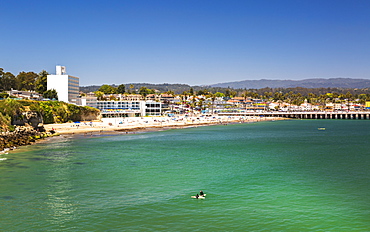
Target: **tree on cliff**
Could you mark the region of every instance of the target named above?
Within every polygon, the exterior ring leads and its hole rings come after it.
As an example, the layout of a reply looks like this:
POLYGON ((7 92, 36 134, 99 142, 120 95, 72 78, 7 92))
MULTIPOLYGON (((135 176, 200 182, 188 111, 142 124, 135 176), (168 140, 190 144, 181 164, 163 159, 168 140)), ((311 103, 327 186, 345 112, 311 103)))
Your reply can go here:
POLYGON ((58 95, 56 90, 54 89, 50 89, 52 90, 48 90, 43 93, 43 97, 45 98, 58 100, 58 95))
POLYGON ((3 83, 2 85, 3 80, 2 79, 4 72, 3 73, 3 68, 0 68, 0 89, 1 87, 0 91, 3 91, 2 87, 3 89, 3 83))
POLYGON ((19 90, 35 90, 35 83, 36 79, 38 76, 36 73, 32 72, 20 72, 16 77, 16 89, 19 90))
POLYGON ((12 89, 10 88, 15 88, 16 79, 14 75, 12 73, 8 72, 4 72, 2 67, 1 69, 0 67, 0 91, 8 91, 12 89))
POLYGON ((49 75, 49 73, 47 71, 43 70, 38 74, 38 77, 36 78, 35 87, 36 92, 41 93, 39 94, 44 94, 47 90, 47 75, 49 75))

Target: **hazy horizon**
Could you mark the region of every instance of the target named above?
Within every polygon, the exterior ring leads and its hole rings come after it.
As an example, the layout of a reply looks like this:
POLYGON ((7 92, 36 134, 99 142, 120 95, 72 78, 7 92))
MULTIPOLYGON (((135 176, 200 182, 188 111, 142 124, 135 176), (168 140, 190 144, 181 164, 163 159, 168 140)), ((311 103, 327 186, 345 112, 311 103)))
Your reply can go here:
POLYGON ((247 81, 295 81, 314 80, 320 80, 339 79, 343 79, 362 80, 370 80, 370 78, 353 78, 337 77, 333 77, 331 78, 315 78, 295 79, 252 79, 248 80, 232 81, 228 81, 210 84, 190 85, 192 84, 182 83, 171 83, 165 82, 161 83, 143 82, 137 82, 117 83, 108 83, 96 84, 80 85, 81 87, 96 86, 100 86, 105 84, 115 86, 117 86, 121 84, 129 85, 130 84, 147 84, 154 85, 173 84, 182 84, 192 86, 210 86, 219 84, 230 83, 235 83, 247 81))

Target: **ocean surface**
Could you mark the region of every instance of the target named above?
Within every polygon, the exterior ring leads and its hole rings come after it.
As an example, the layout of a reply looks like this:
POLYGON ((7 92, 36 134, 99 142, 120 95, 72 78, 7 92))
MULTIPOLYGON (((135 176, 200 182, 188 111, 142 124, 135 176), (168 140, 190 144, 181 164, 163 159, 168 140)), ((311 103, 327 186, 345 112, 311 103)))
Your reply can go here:
POLYGON ((143 133, 96 137, 82 136, 52 138, 50 141, 20 148, 15 151, 0 155, 4 160, 0 161, 0 231, 236 231, 370 231, 370 120, 291 120, 245 124, 223 125, 143 133), (206 199, 192 199, 201 189, 207 194, 206 199))

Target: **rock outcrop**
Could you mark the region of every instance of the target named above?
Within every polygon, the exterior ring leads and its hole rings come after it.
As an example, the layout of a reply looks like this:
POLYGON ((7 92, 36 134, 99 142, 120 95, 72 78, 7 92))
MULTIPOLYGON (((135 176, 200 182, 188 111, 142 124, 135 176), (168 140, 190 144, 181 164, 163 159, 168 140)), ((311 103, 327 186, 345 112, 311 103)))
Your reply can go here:
POLYGON ((31 126, 35 129, 37 129, 40 131, 41 128, 42 130, 43 123, 43 119, 42 115, 38 112, 34 111, 24 111, 26 112, 22 112, 21 114, 14 117, 12 124, 18 126, 27 126, 27 125, 31 126))
POLYGON ((16 127, 15 131, 11 132, 1 132, 0 135, 0 151, 2 151, 5 149, 11 149, 15 147, 27 145, 29 145, 36 141, 38 139, 48 137, 52 135, 50 132, 41 132, 37 130, 36 131, 33 127, 19 126, 21 127, 16 127))

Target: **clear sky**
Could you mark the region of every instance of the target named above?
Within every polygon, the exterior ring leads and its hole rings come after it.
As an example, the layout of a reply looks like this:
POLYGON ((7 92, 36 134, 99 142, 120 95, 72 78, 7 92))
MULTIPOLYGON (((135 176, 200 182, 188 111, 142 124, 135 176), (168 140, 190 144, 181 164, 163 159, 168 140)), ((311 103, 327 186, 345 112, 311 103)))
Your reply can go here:
POLYGON ((180 83, 194 85, 203 85, 224 82, 257 79, 293 79, 342 77, 359 78, 370 78, 370 0, 231 0, 59 0, 0 0, 0 67, 16 75, 21 71, 30 71, 39 72, 44 69, 50 73, 55 73, 55 65, 63 65, 67 67, 68 74, 80 77, 80 85, 138 83, 180 83))

